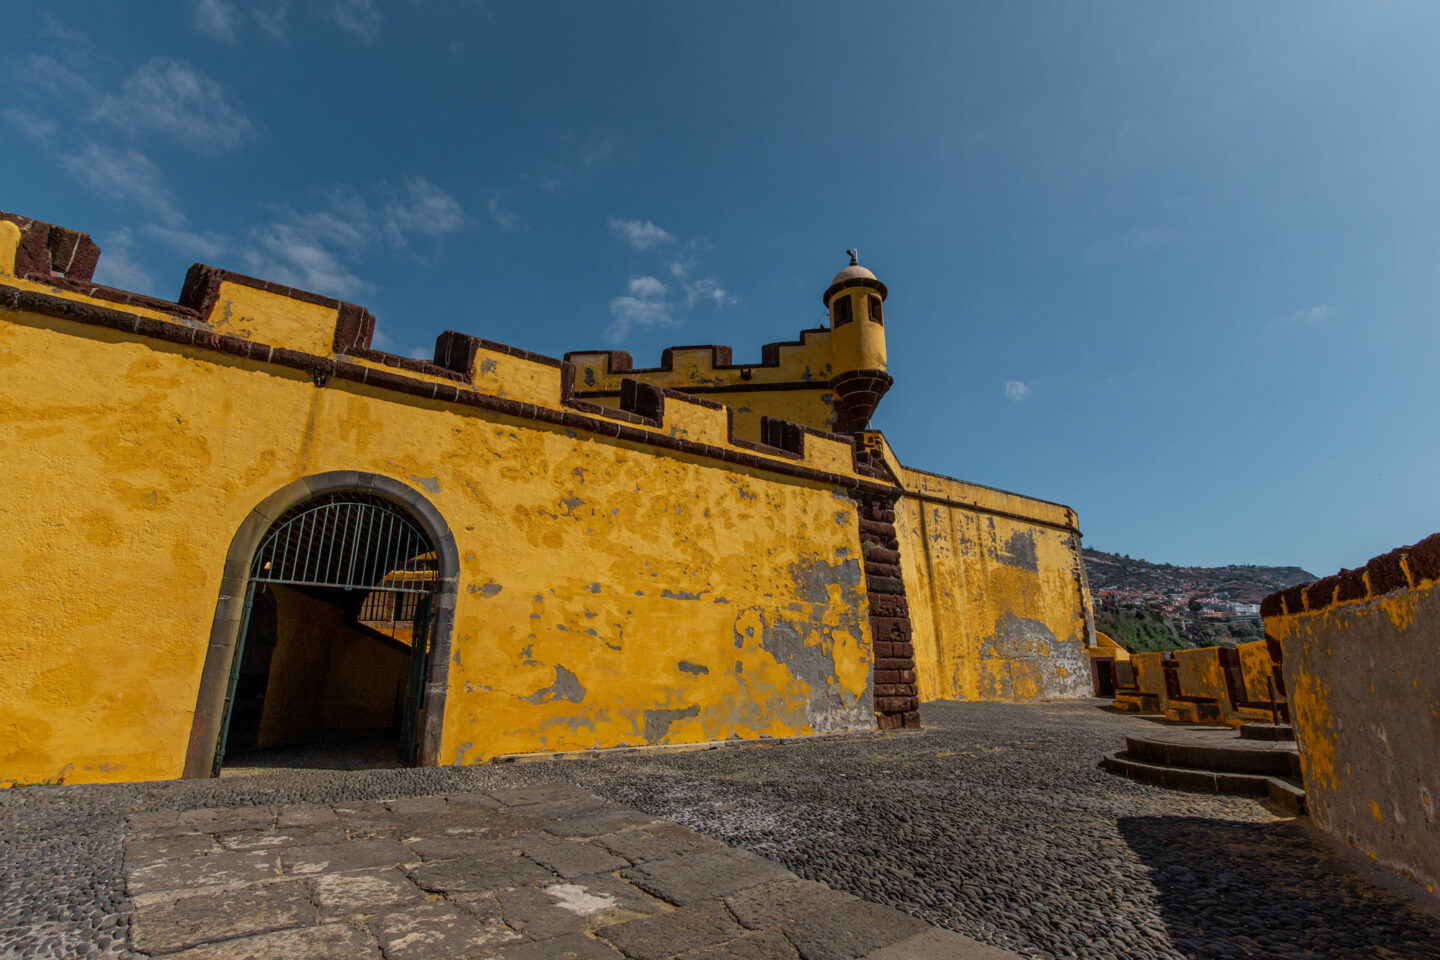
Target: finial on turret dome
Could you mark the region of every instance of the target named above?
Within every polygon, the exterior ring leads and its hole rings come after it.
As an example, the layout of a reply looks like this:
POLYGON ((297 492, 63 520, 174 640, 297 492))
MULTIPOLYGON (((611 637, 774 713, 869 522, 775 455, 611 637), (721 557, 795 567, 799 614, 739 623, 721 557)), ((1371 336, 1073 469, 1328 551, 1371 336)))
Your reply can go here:
POLYGON ((849 249, 845 252, 850 256, 850 266, 858 266, 858 248, 853 249, 849 249))

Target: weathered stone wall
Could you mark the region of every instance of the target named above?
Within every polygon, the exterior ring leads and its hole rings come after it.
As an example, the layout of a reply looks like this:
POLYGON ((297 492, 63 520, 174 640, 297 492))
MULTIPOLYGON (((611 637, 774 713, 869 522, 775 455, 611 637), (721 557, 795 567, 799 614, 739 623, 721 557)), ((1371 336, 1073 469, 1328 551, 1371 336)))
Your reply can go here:
POLYGON ((432 361, 395 357, 369 349, 373 319, 359 307, 208 268, 193 269, 179 304, 141 298, 21 264, 16 252, 53 257, 76 245, 65 239, 37 248, 33 224, 0 219, 0 461, 7 465, 0 615, 8 630, 0 645, 0 784, 161 779, 207 767, 194 763, 204 676, 229 668, 225 650, 209 649, 238 603, 221 585, 248 571, 248 555, 227 564, 227 551, 267 498, 321 475, 385 481, 443 517, 459 584, 440 600, 448 641, 429 674, 427 699, 439 683, 442 724, 428 762, 475 763, 505 753, 807 734, 876 728, 870 632, 856 499, 899 495, 894 483, 859 462, 850 439, 795 428, 778 448, 735 438, 727 409, 699 398, 635 388, 619 410, 573 398, 573 370, 561 362, 452 332, 441 336, 432 361))
POLYGON ((1440 896, 1440 534, 1373 560, 1364 567, 1268 597, 1263 608, 1267 637, 1283 645, 1285 677, 1301 756, 1309 811, 1315 822, 1331 834, 1440 896))
POLYGON ((901 559, 911 616, 921 699, 1026 700, 1090 696, 1092 687, 1087 647, 1095 641, 1074 513, 1068 508, 904 467, 905 495, 897 509, 901 559))

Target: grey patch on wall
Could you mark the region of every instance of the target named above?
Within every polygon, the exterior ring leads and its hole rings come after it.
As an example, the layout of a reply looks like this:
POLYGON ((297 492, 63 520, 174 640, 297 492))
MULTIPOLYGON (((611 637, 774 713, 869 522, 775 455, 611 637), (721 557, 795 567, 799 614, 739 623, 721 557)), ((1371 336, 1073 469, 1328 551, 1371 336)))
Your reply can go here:
POLYGON ((852 590, 859 587, 861 579, 861 567, 858 559, 848 559, 839 564, 829 564, 818 558, 812 558, 790 564, 787 569, 792 583, 795 587, 794 596, 803 601, 814 603, 827 603, 829 599, 828 585, 838 585, 852 590))
POLYGON ((873 727, 875 723, 873 707, 873 685, 868 679, 865 690, 858 696, 843 689, 838 679, 830 634, 834 627, 825 622, 830 611, 830 585, 842 586, 840 603, 851 615, 845 628, 860 646, 863 640, 860 618, 863 614, 860 562, 853 558, 833 565, 816 558, 789 565, 793 588, 792 594, 814 606, 807 614, 804 603, 789 604, 796 616, 776 619, 771 611, 759 611, 762 625, 760 641, 763 649, 810 687, 812 694, 805 706, 806 720, 816 733, 873 727))
MULTIPOLYGON (((1043 622, 1006 612, 995 624, 995 634, 981 642, 980 658, 1027 662, 1039 666, 1040 672, 1041 696, 1049 698, 1087 696, 1091 691, 1089 659, 1081 639, 1073 635, 1063 640, 1057 637, 1043 622)), ((992 699, 1004 699, 1013 696, 1013 689, 1000 689, 1001 679, 991 675, 992 689, 981 689, 981 696, 992 699)), ((1014 685, 1008 673, 1002 684, 1014 685)))
POLYGON ((555 682, 549 687, 540 690, 529 696, 518 699, 534 704, 542 704, 557 700, 566 700, 576 703, 583 702, 587 690, 580 684, 577 676, 562 666, 555 665, 555 682))
POLYGON ((1008 611, 996 621, 995 634, 982 643, 981 658, 1020 659, 1035 659, 1060 652, 1058 642, 1053 632, 1040 620, 1018 617, 1013 613, 1008 611))
POLYGON ((456 751, 455 760, 453 761, 454 765, 459 765, 463 763, 465 756, 472 747, 472 742, 466 742, 457 746, 456 751))
POLYGON ((698 676, 709 673, 709 667, 682 660, 678 662, 678 669, 682 672, 698 676))
POLYGON ((441 492, 441 487, 437 477, 433 477, 423 478, 415 475, 411 475, 407 478, 418 484, 426 493, 437 494, 441 492))
POLYGON ((573 495, 558 502, 566 508, 565 516, 573 516, 573 511, 577 508, 584 505, 584 501, 580 498, 573 496, 573 495))
POLYGON ((591 582, 585 589, 594 594, 598 594, 601 590, 600 584, 596 582, 591 582))
POLYGON ((595 386, 596 381, 593 370, 587 367, 584 371, 584 380, 586 385, 590 387, 595 386))
POLYGON ((644 737, 648 743, 655 743, 668 735, 669 728, 675 721, 697 716, 700 711, 699 705, 692 705, 683 709, 672 709, 650 710, 645 711, 644 737))
POLYGON ((667 589, 661 591, 662 598, 688 600, 697 600, 701 598, 700 594, 683 591, 671 591, 667 589))
POLYGON ((1020 531, 1011 535, 1005 544, 1004 549, 997 554, 999 561, 1003 564, 1029 570, 1033 572, 1040 572, 1033 531, 1020 531))
POLYGON ((481 597, 488 598, 492 597, 502 591, 503 586, 493 581, 482 584, 471 584, 466 588, 473 594, 479 594, 481 597))
POLYGON ((480 372, 486 374, 493 373, 497 368, 497 364, 495 360, 487 357, 481 361, 480 368, 480 372))

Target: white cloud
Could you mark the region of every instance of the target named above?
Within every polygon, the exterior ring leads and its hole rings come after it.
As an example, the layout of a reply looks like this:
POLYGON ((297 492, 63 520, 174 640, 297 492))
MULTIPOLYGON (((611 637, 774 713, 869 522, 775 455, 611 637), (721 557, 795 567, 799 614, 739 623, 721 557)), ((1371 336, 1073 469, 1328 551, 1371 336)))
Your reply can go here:
POLYGON ((650 221, 626 220, 611 218, 608 223, 615 237, 627 243, 637 250, 650 250, 662 244, 672 244, 676 242, 675 238, 667 231, 650 221))
POLYGON ((421 347, 415 347, 410 350, 408 355, 412 358, 427 361, 433 361, 434 357, 434 350, 429 348, 421 347))
POLYGON ((739 299, 721 287, 714 277, 706 277, 693 283, 685 283, 687 309, 692 309, 698 302, 710 302, 717 308, 735 304, 739 299))
POLYGON ((684 314, 704 303, 718 309, 738 303, 740 299, 728 290, 712 275, 705 275, 693 280, 689 279, 698 269, 704 254, 711 250, 711 244, 702 238, 693 238, 681 245, 675 236, 649 220, 611 218, 608 222, 612 235, 638 251, 654 251, 677 284, 676 297, 672 300, 665 285, 653 276, 632 277, 627 295, 614 298, 609 305, 613 321, 609 331, 612 339, 619 340, 635 327, 673 326, 682 322, 684 314), (662 259, 661 247, 666 248, 662 259), (678 245, 678 250, 669 249, 678 245))
POLYGON ((1024 381, 1010 380, 1005 382, 1003 389, 1006 397, 1016 403, 1021 403, 1027 398, 1031 391, 1031 386, 1024 381))
POLYGON ((59 125, 54 121, 20 109, 8 109, 2 112, 4 117, 28 136, 42 143, 48 143, 59 130, 59 125))
POLYGON ((96 268, 95 279, 98 284, 141 293, 154 294, 153 278, 133 260, 131 252, 133 241, 130 232, 122 229, 106 237, 101 244, 102 254, 96 268))
POLYGON ((89 79, 52 57, 44 55, 31 55, 23 61, 23 66, 18 72, 25 87, 39 94, 64 104, 93 102, 99 96, 96 88, 89 79))
POLYGON ((609 332, 613 340, 618 340, 623 337, 634 327, 648 328, 672 326, 676 324, 673 314, 673 305, 666 299, 667 287, 654 276, 633 276, 629 282, 627 295, 614 298, 610 303, 612 322, 609 332))
POLYGON ((201 32, 221 41, 232 43, 237 40, 237 16, 233 7, 224 0, 198 0, 195 11, 195 27, 201 32))
POLYGON ((336 25, 365 42, 373 42, 379 33, 382 16, 374 0, 333 0, 331 7, 331 16, 336 25))
POLYGON ((373 291, 373 285, 359 277, 346 266, 335 252, 327 247, 324 238, 308 231, 302 223, 283 222, 255 228, 251 235, 252 245, 241 254, 248 271, 262 278, 343 299, 357 299, 373 291))
POLYGON ((403 245, 408 236, 416 234, 434 237, 453 232, 463 225, 465 217, 462 207, 454 197, 422 178, 409 178, 405 181, 406 199, 392 198, 384 205, 382 216, 383 226, 393 241, 403 245))
POLYGON ((543 171, 535 175, 535 182, 546 192, 558 193, 586 182, 600 170, 614 161, 621 152, 619 141, 611 137, 581 139, 579 135, 571 131, 561 135, 559 149, 565 151, 568 156, 543 164, 543 171))
POLYGON ((163 225, 172 228, 184 227, 185 219, 162 173, 157 166, 137 150, 103 148, 93 142, 79 151, 62 153, 59 158, 62 166, 81 183, 98 193, 112 197, 121 197, 135 201, 163 225))
POLYGON ((251 11, 256 23, 261 30, 282 42, 287 39, 287 21, 288 6, 285 0, 280 0, 268 9, 256 6, 251 11))
POLYGON ((488 210, 493 220, 502 230, 507 232, 524 229, 524 224, 517 214, 505 207, 503 194, 495 194, 490 197, 487 203, 488 210))
POLYGON ((157 131, 201 153, 216 154, 235 147, 258 134, 247 117, 233 105, 221 86, 186 63, 157 56, 139 68, 123 83, 123 92, 118 96, 107 96, 100 101, 95 115, 129 131, 157 131))
POLYGON ((1329 305, 1318 305, 1296 311, 1285 318, 1285 323, 1291 325, 1304 325, 1316 323, 1325 320, 1333 314, 1333 308, 1329 305))
POLYGON ((186 255, 213 262, 226 251, 228 245, 224 238, 214 232, 198 233, 151 223, 143 227, 146 234, 160 240, 186 255))
POLYGON ((459 230, 467 219, 459 203, 445 191, 421 178, 408 178, 402 194, 383 184, 373 189, 382 198, 377 206, 353 187, 332 187, 325 195, 324 206, 309 211, 279 208, 273 221, 251 230, 250 245, 241 255, 248 271, 259 277, 345 299, 360 299, 376 289, 352 268, 352 263, 374 250, 382 242, 398 248, 406 246, 414 237, 438 237, 459 230))

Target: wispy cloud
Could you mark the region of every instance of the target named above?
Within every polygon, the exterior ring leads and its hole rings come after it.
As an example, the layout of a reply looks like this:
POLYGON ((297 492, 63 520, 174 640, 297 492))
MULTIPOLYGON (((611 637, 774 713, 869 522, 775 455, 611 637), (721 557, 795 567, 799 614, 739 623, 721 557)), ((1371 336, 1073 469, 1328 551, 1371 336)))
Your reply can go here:
POLYGON ((148 294, 155 293, 152 276, 136 263, 132 255, 133 239, 129 231, 122 229, 104 237, 100 243, 103 254, 96 267, 95 281, 103 285, 148 294))
POLYGON ((286 207, 276 209, 274 219, 251 230, 249 247, 240 254, 248 270, 260 277, 345 299, 357 299, 374 292, 374 284, 362 278, 353 265, 383 242, 402 248, 418 238, 437 238, 460 230, 467 218, 457 199, 423 178, 408 178, 400 192, 384 184, 371 189, 373 200, 352 187, 333 187, 325 193, 322 207, 301 211, 286 207))
POLYGON ((739 297, 727 290, 714 275, 697 275, 704 256, 713 248, 704 238, 692 238, 682 244, 673 233, 648 219, 609 218, 608 225, 613 236, 636 251, 652 253, 676 284, 674 291, 652 275, 632 276, 626 294, 612 299, 609 306, 612 319, 609 333, 612 340, 618 341, 634 329, 679 325, 685 314, 705 303, 718 309, 739 303, 739 297))
POLYGON ((615 297, 610 303, 612 323, 609 331, 612 339, 621 339, 634 327, 645 328, 674 326, 677 322, 674 316, 674 305, 667 299, 668 289, 662 282, 653 276, 639 276, 630 278, 627 295, 615 297))
POLYGON ((506 207, 504 202, 505 194, 494 194, 487 200, 487 207, 492 219, 503 231, 510 232, 524 229, 525 225, 518 214, 506 207))
POLYGON ((620 141, 610 136, 583 138, 570 131, 562 137, 558 152, 563 155, 541 166, 541 170, 535 177, 535 182, 546 192, 559 193, 582 184, 602 169, 614 162, 621 151, 620 141))
POLYGON ((380 221, 392 242, 402 245, 413 235, 434 237, 453 232, 463 225, 465 217, 462 207, 454 197, 422 178, 412 177, 404 180, 404 196, 394 195, 385 202, 380 221))
POLYGON ((1009 380, 1004 383, 1003 390, 1006 397, 1017 404, 1025 401, 1031 392, 1031 385, 1023 381, 1015 380, 1009 380))
POLYGON ((251 11, 257 26, 275 39, 283 42, 287 40, 287 26, 288 4, 283 0, 279 0, 268 8, 259 6, 253 7, 251 11))
POLYGON ((238 17, 233 6, 225 0, 197 0, 194 22, 197 30, 219 41, 233 43, 238 39, 237 29, 238 17))
POLYGON ((100 194, 132 200, 163 225, 172 228, 181 228, 185 223, 185 218, 161 170, 142 153, 133 149, 113 149, 90 143, 78 151, 61 152, 58 157, 62 167, 82 184, 100 194))
POLYGON ((226 252, 229 246, 224 237, 210 232, 200 233, 151 223, 143 227, 145 234, 163 242, 186 255, 213 262, 226 252))
POLYGON ((382 15, 374 0, 333 0, 330 9, 331 18, 335 24, 364 42, 373 42, 378 36, 382 19, 382 15))
POLYGON ((1331 317, 1334 313, 1333 307, 1329 305, 1317 305, 1295 311, 1283 318, 1283 323, 1287 325, 1298 326, 1315 324, 1331 317))
POLYGON ((36 141, 47 143, 58 133, 59 127, 58 123, 51 119, 39 116, 26 110, 12 108, 4 110, 2 115, 25 134, 36 141))
POLYGON ((157 56, 124 81, 122 94, 103 97, 96 110, 95 116, 131 132, 157 131, 198 152, 211 155, 232 149, 257 135, 257 131, 241 110, 232 103, 222 87, 187 63, 157 56))
POLYGON ((676 244, 676 238, 667 231, 648 220, 625 220, 611 217, 609 224, 612 234, 617 238, 627 243, 635 249, 642 251, 653 249, 661 245, 676 244))
POLYGON ((693 308, 697 303, 706 302, 712 303, 717 308, 732 305, 738 302, 738 298, 720 286, 715 278, 708 276, 694 282, 685 284, 685 291, 687 303, 687 308, 693 308))

